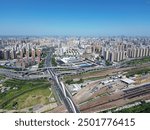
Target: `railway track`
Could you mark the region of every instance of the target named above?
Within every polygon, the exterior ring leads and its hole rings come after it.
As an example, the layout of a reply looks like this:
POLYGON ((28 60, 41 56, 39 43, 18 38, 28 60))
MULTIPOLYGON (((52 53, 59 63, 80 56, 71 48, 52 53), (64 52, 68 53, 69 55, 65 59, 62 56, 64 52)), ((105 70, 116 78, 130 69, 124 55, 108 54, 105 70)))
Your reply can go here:
POLYGON ((100 102, 95 102, 95 105, 93 101, 91 104, 90 103, 88 107, 84 107, 84 105, 82 109, 82 105, 80 110, 82 111, 86 111, 102 105, 104 105, 108 103, 117 101, 123 99, 131 99, 136 97, 141 96, 148 94, 150 94, 150 84, 147 84, 142 86, 134 88, 133 88, 126 90, 123 91, 123 95, 122 93, 119 98, 113 99, 110 100, 112 101, 100 102))
POLYGON ((126 98, 130 99, 138 96, 142 96, 142 95, 150 93, 150 84, 148 84, 138 87, 127 90, 124 91, 124 98, 126 98))

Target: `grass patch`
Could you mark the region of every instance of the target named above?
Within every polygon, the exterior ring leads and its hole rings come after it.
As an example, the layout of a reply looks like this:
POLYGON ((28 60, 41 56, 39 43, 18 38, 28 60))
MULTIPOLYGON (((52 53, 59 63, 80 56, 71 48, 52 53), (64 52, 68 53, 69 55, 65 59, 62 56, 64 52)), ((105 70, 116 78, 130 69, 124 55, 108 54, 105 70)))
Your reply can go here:
POLYGON ((45 63, 45 59, 43 59, 40 63, 38 67, 39 68, 43 68, 45 63))
POLYGON ((145 63, 150 62, 150 57, 143 57, 145 58, 131 60, 131 61, 126 62, 127 65, 134 65, 141 64, 145 63))
POLYGON ((150 113, 150 103, 143 103, 140 105, 129 108, 124 109, 120 111, 117 111, 117 113, 150 113))
POLYGON ((73 81, 73 79, 69 80, 68 79, 65 83, 70 85, 71 84, 80 84, 84 82, 84 81, 85 80, 81 79, 77 81, 73 81))
POLYGON ((0 75, 0 80, 4 80, 5 78, 5 76, 0 75))
POLYGON ((26 81, 22 80, 10 79, 12 80, 8 80, 3 83, 3 86, 8 87, 11 89, 9 90, 4 93, 0 93, 0 108, 5 108, 3 107, 7 106, 8 103, 22 95, 31 91, 41 88, 48 88, 50 85, 48 81, 46 80, 36 80, 26 81))
POLYGON ((83 80, 88 80, 93 81, 105 78, 106 77, 93 77, 91 78, 87 78, 83 80))
POLYGON ((108 96, 110 94, 108 92, 104 92, 106 93, 99 94, 95 97, 101 97, 108 96))
POLYGON ((98 70, 88 71, 82 72, 77 74, 68 76, 64 76, 63 79, 66 80, 71 79, 69 80, 77 78, 88 79, 86 77, 93 75, 100 74, 100 73, 105 71, 105 69, 96 69, 98 70))
POLYGON ((49 99, 50 93, 51 93, 49 89, 45 87, 40 88, 42 87, 39 88, 35 90, 33 90, 20 96, 13 100, 4 107, 6 109, 13 109, 14 105, 15 102, 16 104, 16 109, 22 109, 27 107, 31 107, 37 104, 40 104, 45 105, 49 103, 49 99))
POLYGON ((0 64, 0 69, 7 69, 5 66, 1 66, 0 64))
POLYGON ((135 75, 136 74, 145 74, 143 75, 150 73, 150 68, 144 68, 140 69, 134 69, 130 71, 126 74, 127 77, 131 77, 135 75))

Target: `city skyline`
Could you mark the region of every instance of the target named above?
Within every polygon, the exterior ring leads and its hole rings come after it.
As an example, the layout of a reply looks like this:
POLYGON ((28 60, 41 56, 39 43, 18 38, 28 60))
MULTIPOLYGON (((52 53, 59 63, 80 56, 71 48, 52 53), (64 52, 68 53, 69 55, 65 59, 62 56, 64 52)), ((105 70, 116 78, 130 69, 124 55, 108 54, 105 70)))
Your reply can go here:
POLYGON ((15 0, 12 1, 8 0, 2 0, 1 3, 0 14, 1 18, 0 25, 0 35, 73 35, 80 36, 78 35, 85 36, 113 36, 117 35, 136 36, 150 36, 150 13, 149 15, 150 7, 150 0, 121 0, 123 1, 115 0, 111 1, 111 0, 62 0, 37 0, 39 1, 33 0, 21 0, 23 1, 15 0))

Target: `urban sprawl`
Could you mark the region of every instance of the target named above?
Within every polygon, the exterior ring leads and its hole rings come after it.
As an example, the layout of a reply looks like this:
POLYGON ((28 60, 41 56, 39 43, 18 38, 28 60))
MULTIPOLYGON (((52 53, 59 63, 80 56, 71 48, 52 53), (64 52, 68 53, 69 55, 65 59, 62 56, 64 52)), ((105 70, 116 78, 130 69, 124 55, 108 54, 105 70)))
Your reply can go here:
POLYGON ((124 36, 112 37, 61 37, 57 36, 53 37, 25 37, 21 36, 15 37, 4 37, 4 36, 0 38, 0 112, 53 112, 51 113, 60 112, 68 112, 75 113, 84 112, 82 113, 91 112, 134 112, 143 112, 142 110, 147 110, 147 107, 150 101, 150 37, 128 37, 124 36), (142 104, 144 108, 142 108, 137 111, 136 107, 141 105, 142 104))

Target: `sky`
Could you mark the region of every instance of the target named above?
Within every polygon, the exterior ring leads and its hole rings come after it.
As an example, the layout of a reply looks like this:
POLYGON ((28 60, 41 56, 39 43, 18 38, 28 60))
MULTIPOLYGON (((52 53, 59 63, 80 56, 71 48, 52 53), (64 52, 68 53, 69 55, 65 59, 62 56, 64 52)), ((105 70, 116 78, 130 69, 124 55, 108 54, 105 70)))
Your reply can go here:
POLYGON ((81 35, 88 36, 114 36, 118 35, 135 36, 150 36, 150 0, 0 0, 0 35, 70 35, 83 36, 81 35))

